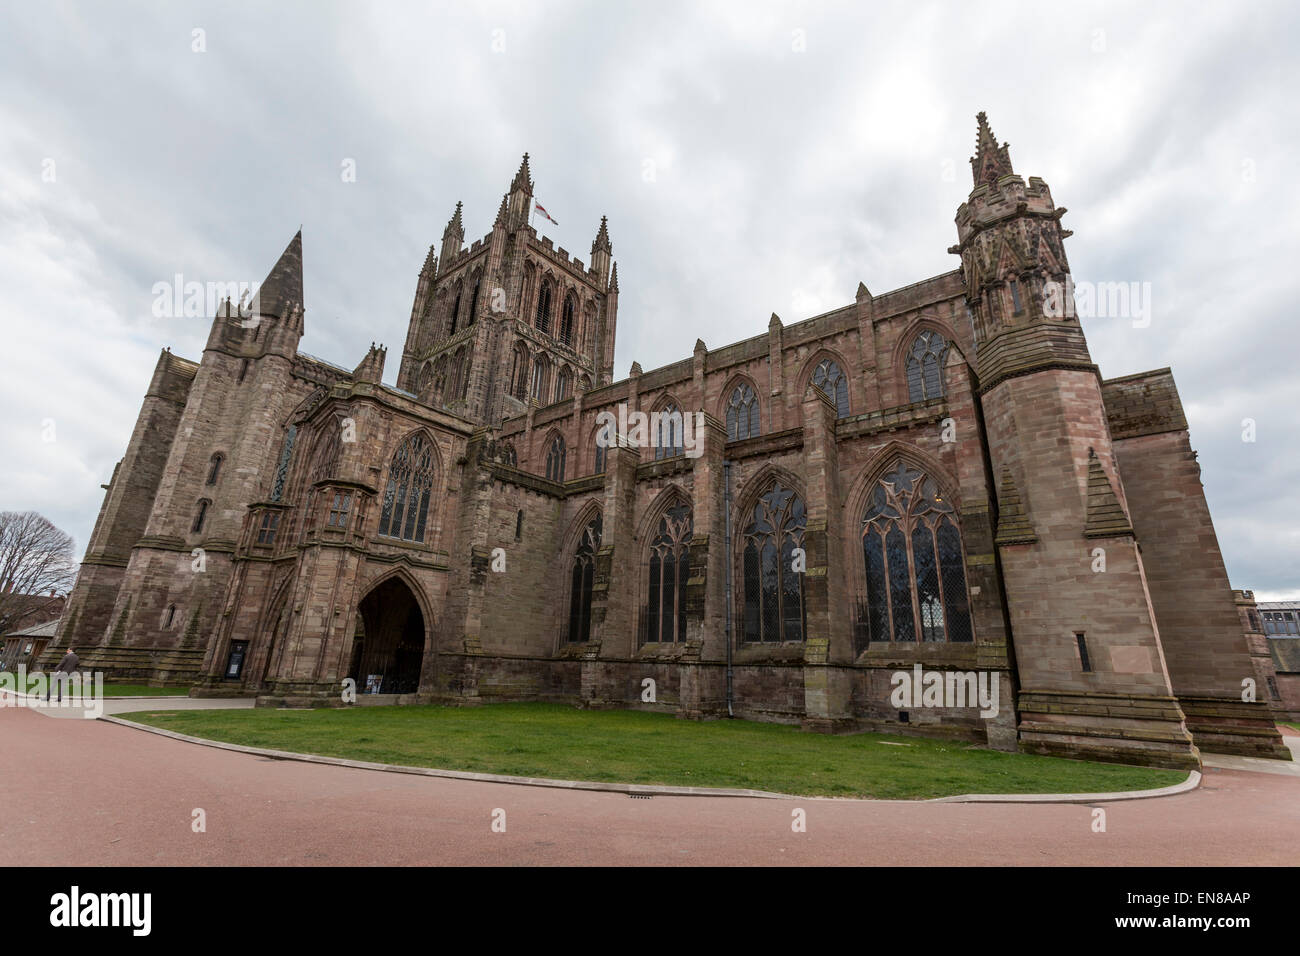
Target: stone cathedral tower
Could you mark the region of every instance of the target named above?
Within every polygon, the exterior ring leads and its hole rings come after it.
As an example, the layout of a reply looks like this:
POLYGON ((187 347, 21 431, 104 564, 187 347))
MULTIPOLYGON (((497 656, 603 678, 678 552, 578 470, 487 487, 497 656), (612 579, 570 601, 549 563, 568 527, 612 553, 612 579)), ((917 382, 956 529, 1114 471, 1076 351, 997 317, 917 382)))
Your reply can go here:
POLYGON ((458 202, 436 254, 432 245, 419 276, 398 381, 399 387, 478 424, 494 424, 533 405, 548 405, 611 380, 619 283, 606 221, 602 218, 587 265, 543 237, 528 223, 534 206, 534 186, 526 153, 487 235, 465 248, 462 204, 458 202))
MULTIPOLYGON (((1004 580, 1018 672, 1022 748, 1048 753, 1112 752, 1117 758, 1175 763, 1190 739, 1199 746, 1247 748, 1258 731, 1263 753, 1275 749, 1260 706, 1242 704, 1235 680, 1250 672, 1235 622, 1227 624, 1225 638, 1194 649, 1199 638, 1187 626, 1158 628, 1155 607, 1165 603, 1173 610, 1183 598, 1172 580, 1158 592, 1151 586, 1125 486, 1110 421, 1119 403, 1105 391, 1073 308, 1061 218, 1067 210, 1055 206, 1046 182, 1034 176, 1024 181, 1012 168, 1007 144, 997 144, 984 113, 979 113, 973 191, 957 212, 958 246, 976 338, 976 364, 989 461, 999 506, 995 542, 1004 580)), ((1140 537, 1144 544, 1170 538, 1169 527, 1152 527, 1140 537)), ((1187 509, 1205 501, 1198 483, 1183 490, 1187 509)), ((1227 580, 1215 547, 1219 573, 1212 586, 1227 593, 1227 580)), ((1210 560, 1203 551, 1183 557, 1186 566, 1210 560)), ((1149 454, 1132 466, 1148 470, 1149 454)), ((1169 520, 1181 524, 1190 516, 1179 514, 1169 520)))

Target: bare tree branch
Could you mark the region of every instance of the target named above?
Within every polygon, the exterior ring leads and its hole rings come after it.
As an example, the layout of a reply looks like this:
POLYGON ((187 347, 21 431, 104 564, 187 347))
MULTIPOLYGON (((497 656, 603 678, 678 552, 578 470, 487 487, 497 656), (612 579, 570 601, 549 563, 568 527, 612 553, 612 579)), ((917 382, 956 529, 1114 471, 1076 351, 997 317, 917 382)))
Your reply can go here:
POLYGON ((39 616, 50 604, 52 595, 67 596, 76 577, 73 539, 37 512, 0 512, 0 634, 13 631, 39 616))

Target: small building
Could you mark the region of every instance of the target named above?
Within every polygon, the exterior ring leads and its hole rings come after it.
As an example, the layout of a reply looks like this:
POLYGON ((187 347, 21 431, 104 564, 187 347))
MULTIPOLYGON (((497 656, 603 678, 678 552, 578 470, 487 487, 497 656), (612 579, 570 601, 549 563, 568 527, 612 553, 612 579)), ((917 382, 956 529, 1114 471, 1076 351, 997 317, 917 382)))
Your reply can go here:
POLYGON ((20 665, 30 671, 33 667, 34 663, 58 631, 59 618, 40 624, 21 628, 3 636, 3 642, 0 646, 0 671, 16 672, 20 665))

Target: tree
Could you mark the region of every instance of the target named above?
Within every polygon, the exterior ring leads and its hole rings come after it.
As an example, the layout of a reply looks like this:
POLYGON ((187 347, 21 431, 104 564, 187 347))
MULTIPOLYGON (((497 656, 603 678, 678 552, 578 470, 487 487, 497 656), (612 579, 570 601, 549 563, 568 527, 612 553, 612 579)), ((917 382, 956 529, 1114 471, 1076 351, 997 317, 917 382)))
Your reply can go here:
POLYGON ((40 514, 29 512, 0 512, 0 635, 17 629, 49 607, 52 595, 67 595, 76 577, 73 539, 40 514))

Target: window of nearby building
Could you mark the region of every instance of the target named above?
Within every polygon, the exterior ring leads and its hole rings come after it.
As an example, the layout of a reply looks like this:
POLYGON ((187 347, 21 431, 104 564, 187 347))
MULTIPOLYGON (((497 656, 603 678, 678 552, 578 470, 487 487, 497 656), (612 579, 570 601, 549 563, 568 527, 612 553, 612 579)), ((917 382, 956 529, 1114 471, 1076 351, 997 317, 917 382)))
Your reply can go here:
POLYGON ((775 482, 754 505, 751 519, 743 531, 742 577, 743 593, 742 637, 745 642, 803 641, 805 631, 805 613, 803 587, 804 575, 794 570, 794 549, 803 547, 806 524, 806 509, 803 500, 793 491, 775 482))

